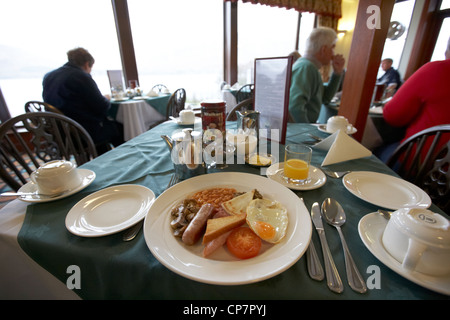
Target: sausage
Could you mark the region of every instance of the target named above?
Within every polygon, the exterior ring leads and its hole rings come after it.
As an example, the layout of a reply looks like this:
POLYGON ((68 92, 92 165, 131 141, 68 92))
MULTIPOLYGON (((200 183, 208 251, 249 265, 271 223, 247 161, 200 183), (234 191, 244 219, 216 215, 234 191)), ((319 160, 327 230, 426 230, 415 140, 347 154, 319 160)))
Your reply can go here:
POLYGON ((229 231, 206 243, 206 244, 203 251, 203 256, 206 257, 210 255, 219 248, 223 246, 225 244, 228 237, 232 230, 229 231))
POLYGON ((206 223, 214 209, 214 205, 208 203, 203 205, 189 224, 183 234, 182 239, 183 243, 188 245, 192 245, 199 240, 204 231, 206 227, 206 223))

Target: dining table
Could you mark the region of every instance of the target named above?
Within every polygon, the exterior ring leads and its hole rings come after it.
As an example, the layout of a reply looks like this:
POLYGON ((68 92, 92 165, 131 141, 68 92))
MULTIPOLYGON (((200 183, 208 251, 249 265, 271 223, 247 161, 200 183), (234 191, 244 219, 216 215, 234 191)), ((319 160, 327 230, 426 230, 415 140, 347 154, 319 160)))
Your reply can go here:
MULTIPOLYGON (((382 228, 387 222, 377 211, 381 207, 352 194, 343 184, 343 178, 327 177, 321 186, 310 190, 296 190, 288 188, 268 177, 266 169, 237 161, 228 165, 205 168, 205 174, 181 181, 167 189, 174 172, 170 149, 161 137, 187 128, 172 121, 167 121, 79 167, 95 173, 95 179, 83 189, 69 196, 47 202, 27 202, 17 199, 0 210, 0 299, 83 299, 87 300, 122 299, 177 300, 184 306, 199 306, 195 300, 226 301, 237 301, 242 304, 246 300, 258 301, 281 300, 449 300, 450 288, 448 276, 441 280, 413 279, 374 254, 368 243, 379 245, 380 238, 373 238, 371 228, 382 228), (286 242, 297 232, 303 232, 303 244, 297 244, 280 259, 287 259, 285 267, 266 276, 258 276, 260 264, 252 265, 252 259, 225 262, 196 257, 176 270, 160 257, 166 255, 175 262, 179 262, 175 252, 185 255, 187 249, 179 245, 176 239, 167 239, 175 248, 149 243, 150 231, 162 232, 161 238, 167 236, 163 231, 151 229, 157 201, 174 197, 172 190, 188 194, 193 186, 198 189, 202 188, 201 182, 210 177, 220 186, 221 180, 216 178, 225 173, 230 177, 241 174, 258 182, 257 189, 269 184, 291 200, 295 198, 296 210, 305 218, 302 225, 295 225, 286 242), (145 216, 144 229, 131 241, 123 241, 123 231, 97 236, 81 236, 68 231, 67 216, 75 206, 94 193, 113 186, 144 186, 152 191, 156 199, 145 216), (326 279, 320 281, 312 279, 308 273, 305 251, 310 241, 315 245, 322 267, 324 262, 318 234, 308 217, 314 202, 321 204, 327 197, 332 197, 342 205, 347 218, 342 230, 353 258, 368 288, 365 293, 356 292, 349 287, 346 276, 344 256, 338 232, 324 221, 324 228, 331 253, 344 286, 343 292, 337 293, 328 289, 326 279), (226 267, 222 277, 202 282, 202 274, 206 277, 223 263, 229 263, 230 272, 240 268, 249 274, 239 275, 244 281, 227 283, 226 267), (77 271, 81 276, 78 286, 70 285, 77 271), (193 277, 189 274, 199 268, 200 276, 193 277)), ((398 178, 397 174, 373 155, 338 163, 329 166, 332 170, 384 174, 398 178)), ((288 123, 285 143, 301 143, 311 140, 310 133, 323 138, 330 136, 312 124, 288 123)), ((311 164, 319 169, 327 151, 313 149, 311 164)), ((283 161, 284 144, 270 144, 275 150, 270 150, 283 161)), ((265 261, 263 255, 258 258, 261 264, 276 264, 278 261, 265 261)), ((437 206, 431 203, 430 210, 445 215, 437 206)), ((236 122, 226 122, 227 129, 235 129, 236 122)), ((282 250, 285 244, 279 242, 273 250, 282 250)), ((168 311, 182 314, 182 308, 168 311)), ((275 316, 275 309, 265 310, 275 316)), ((294 223, 299 216, 289 222, 294 223)))
POLYGON ((111 118, 123 124, 124 130, 124 140, 127 141, 141 134, 149 129, 153 125, 166 119, 166 110, 170 95, 165 93, 154 97, 146 96, 140 96, 129 99, 113 100, 111 102, 111 107, 108 114, 111 118))

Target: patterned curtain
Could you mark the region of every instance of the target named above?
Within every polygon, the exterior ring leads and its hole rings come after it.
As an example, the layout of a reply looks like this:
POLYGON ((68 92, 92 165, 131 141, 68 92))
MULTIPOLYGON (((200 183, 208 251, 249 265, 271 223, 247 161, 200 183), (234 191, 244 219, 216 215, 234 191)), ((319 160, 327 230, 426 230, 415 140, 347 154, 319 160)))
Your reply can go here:
MULTIPOLYGON (((335 20, 337 26, 337 21, 341 16, 341 0, 240 0, 243 2, 247 2, 255 4, 268 5, 268 6, 279 7, 289 9, 294 9, 300 12, 311 12, 316 14, 322 17, 330 17, 326 19, 335 20)), ((223 0, 225 1, 238 2, 238 0, 223 0)))

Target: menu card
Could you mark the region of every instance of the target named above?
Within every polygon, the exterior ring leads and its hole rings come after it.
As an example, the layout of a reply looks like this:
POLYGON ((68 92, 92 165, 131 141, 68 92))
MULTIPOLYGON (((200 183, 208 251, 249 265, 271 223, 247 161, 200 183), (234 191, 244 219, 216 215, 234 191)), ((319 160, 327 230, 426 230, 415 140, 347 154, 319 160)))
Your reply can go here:
POLYGON ((107 70, 107 72, 110 84, 110 87, 115 89, 117 91, 123 91, 125 87, 124 88, 124 83, 122 70, 107 70))
POLYGON ((292 57, 276 57, 272 58, 259 58, 255 59, 254 94, 254 109, 260 112, 260 136, 280 143, 285 145, 287 123, 288 119, 288 108, 291 77, 292 63, 292 57))

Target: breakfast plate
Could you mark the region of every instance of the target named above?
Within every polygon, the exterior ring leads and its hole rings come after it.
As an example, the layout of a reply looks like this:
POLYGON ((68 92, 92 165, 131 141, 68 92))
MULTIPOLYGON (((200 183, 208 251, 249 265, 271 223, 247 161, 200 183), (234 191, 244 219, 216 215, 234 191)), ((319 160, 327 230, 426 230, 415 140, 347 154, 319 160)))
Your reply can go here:
POLYGON ((270 278, 284 271, 297 262, 307 249, 311 238, 312 226, 308 211, 301 200, 293 193, 278 183, 259 175, 234 172, 225 172, 198 176, 181 182, 163 192, 155 201, 145 219, 143 230, 147 246, 156 259, 173 272, 192 280, 205 283, 224 285, 234 285, 252 283, 270 278), (266 198, 276 200, 287 208, 289 222, 285 237, 277 244, 265 244, 258 256, 249 259, 241 260, 232 256, 224 246, 208 258, 202 257, 203 247, 200 240, 196 245, 188 246, 174 236, 170 225, 171 217, 170 212, 173 207, 187 197, 195 192, 214 187, 229 187, 234 188, 238 191, 245 192, 256 189, 266 198))
POLYGON ((290 183, 285 180, 283 176, 284 172, 284 162, 280 163, 276 163, 272 165, 267 169, 266 173, 267 177, 291 189, 296 190, 311 190, 319 188, 325 184, 327 179, 325 174, 318 168, 311 165, 309 167, 309 181, 301 185, 290 183))
POLYGON ((374 205, 393 210, 396 210, 405 207, 419 207, 428 208, 431 204, 431 199, 423 190, 411 183, 402 179, 389 175, 375 172, 365 171, 355 171, 344 176, 342 180, 345 187, 348 191, 357 197, 374 205))
MULTIPOLYGON (((25 195, 18 198, 19 199, 26 202, 39 203, 54 201, 65 198, 74 194, 82 190, 91 184, 95 180, 96 174, 92 171, 88 169, 83 169, 77 168, 78 171, 81 178, 81 182, 79 186, 73 189, 67 191, 57 196, 53 197, 43 196, 39 196, 38 194, 32 195, 25 195)), ((28 182, 19 189, 17 193, 32 193, 37 192, 37 188, 36 184, 32 182, 28 182)))
POLYGON ((112 234, 126 229, 135 224, 144 218, 156 198, 153 191, 143 186, 137 185, 119 185, 106 188, 98 191, 87 196, 74 205, 67 215, 65 221, 66 228, 72 233, 79 236, 88 237, 97 237, 112 234))
POLYGON ((380 261, 395 272, 407 279, 421 286, 439 293, 450 295, 450 275, 437 277, 413 271, 409 271, 403 268, 400 262, 399 262, 387 252, 382 243, 382 236, 388 222, 383 216, 376 212, 365 215, 365 216, 360 219, 358 226, 358 230, 361 240, 370 252, 380 261))
MULTIPOLYGON (((334 133, 327 130, 327 125, 325 124, 321 124, 317 126, 319 131, 331 134, 334 133)), ((351 135, 357 132, 357 129, 353 126, 348 124, 346 132, 349 135, 351 135)))

